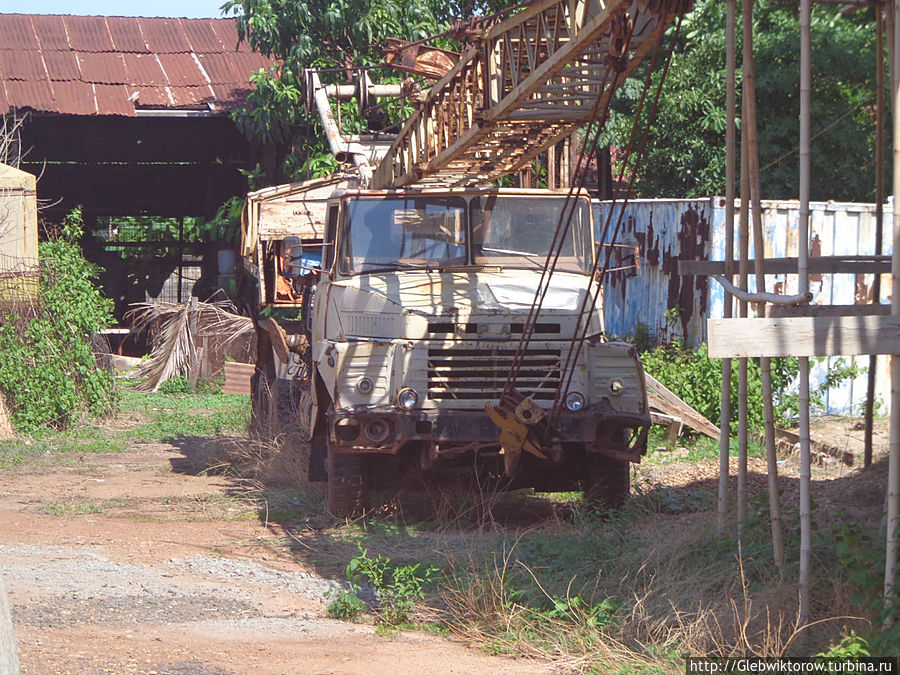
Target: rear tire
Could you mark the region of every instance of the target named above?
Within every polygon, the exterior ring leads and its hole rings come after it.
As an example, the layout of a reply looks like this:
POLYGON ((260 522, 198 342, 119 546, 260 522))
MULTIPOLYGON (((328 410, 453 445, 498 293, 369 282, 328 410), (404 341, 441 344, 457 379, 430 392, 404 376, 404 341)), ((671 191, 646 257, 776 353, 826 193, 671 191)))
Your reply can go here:
POLYGON ((357 454, 329 452, 327 460, 328 477, 327 482, 327 499, 328 511, 335 517, 349 517, 361 512, 364 489, 364 458, 357 454))
POLYGON ((256 434, 263 438, 273 438, 278 432, 278 395, 276 389, 276 375, 274 362, 269 361, 258 367, 251 380, 252 405, 251 410, 251 427, 256 434))
POLYGON ((584 494, 585 500, 590 507, 596 508, 617 509, 621 507, 630 491, 630 462, 623 460, 615 459, 588 451, 586 455, 586 478, 584 482, 584 494))

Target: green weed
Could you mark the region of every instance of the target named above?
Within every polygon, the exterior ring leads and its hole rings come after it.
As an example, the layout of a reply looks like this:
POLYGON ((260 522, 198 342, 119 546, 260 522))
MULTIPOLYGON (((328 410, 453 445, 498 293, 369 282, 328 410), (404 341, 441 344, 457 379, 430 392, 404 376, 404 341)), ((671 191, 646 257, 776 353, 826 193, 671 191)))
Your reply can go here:
POLYGON ((346 620, 354 620, 363 612, 367 610, 367 605, 357 595, 356 590, 344 590, 340 591, 330 591, 327 596, 330 600, 327 609, 327 615, 331 618, 346 620))
POLYGON ((351 595, 364 605, 359 598, 363 582, 373 586, 378 602, 377 617, 379 621, 390 626, 397 626, 407 623, 415 604, 424 599, 425 587, 433 581, 438 570, 433 567, 423 567, 421 563, 402 565, 392 565, 390 559, 381 555, 370 557, 366 549, 358 542, 359 553, 347 563, 345 574, 350 584, 350 590, 338 594, 333 597, 328 609, 329 616, 358 609, 357 614, 363 609, 349 597, 351 595))
POLYGON ((121 408, 140 413, 149 420, 125 432, 125 437, 135 442, 167 442, 182 436, 204 436, 241 433, 246 430, 249 419, 249 398, 241 395, 201 394, 148 394, 131 391, 123 391, 121 408))
POLYGON ((65 500, 49 502, 42 505, 38 512, 43 514, 52 515, 59 517, 68 517, 82 515, 98 514, 113 508, 120 508, 131 504, 130 500, 123 498, 116 498, 100 501, 65 500))

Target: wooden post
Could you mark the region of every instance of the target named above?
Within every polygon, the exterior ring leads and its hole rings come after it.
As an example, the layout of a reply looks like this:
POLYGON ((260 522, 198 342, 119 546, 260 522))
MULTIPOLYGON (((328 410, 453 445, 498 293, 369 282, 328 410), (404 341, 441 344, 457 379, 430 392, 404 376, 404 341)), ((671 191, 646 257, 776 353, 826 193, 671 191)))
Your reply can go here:
POLYGON ((0 675, 20 675, 20 666, 17 645, 6 588, 3 580, 2 567, 0 567, 0 675))
MULTIPOLYGON (((740 536, 747 513, 747 497, 746 493, 747 479, 748 439, 748 358, 740 358, 738 377, 738 448, 737 501, 738 535, 740 536)), ((746 120, 746 106, 742 86, 741 162, 741 186, 739 249, 739 286, 745 292, 748 288, 750 182, 749 177, 749 161, 746 120)), ((748 317, 748 303, 742 299, 739 304, 739 316, 744 318, 748 317)))
MULTIPOLYGON (((800 101, 799 197, 798 248, 798 293, 808 292, 808 258, 810 182, 810 114, 811 92, 811 0, 800 0, 800 101)), ((799 612, 798 621, 801 628, 808 624, 810 611, 811 507, 810 485, 811 477, 809 415, 810 396, 809 385, 809 357, 800 357, 799 362, 798 393, 799 399, 800 489, 799 517, 800 523, 799 592, 799 612)))
MULTIPOLYGON (((726 61, 727 75, 726 98, 726 176, 725 257, 726 275, 729 281, 733 280, 735 193, 735 119, 736 115, 735 76, 736 66, 735 47, 736 37, 735 32, 736 0, 728 0, 726 20, 726 61)), ((720 422, 719 475, 717 513, 717 527, 720 532, 724 532, 727 522, 727 483, 728 479, 731 429, 730 421, 731 413, 731 387, 732 363, 731 359, 722 359, 722 390, 720 404, 720 422)), ((725 318, 731 318, 733 301, 727 293, 723 293, 724 301, 723 305, 725 318)))
POLYGON ((15 434, 2 391, 0 393, 0 440, 4 440, 13 438, 15 434))
MULTIPOLYGON (((875 164, 876 192, 875 255, 882 255, 883 249, 884 159, 884 109, 885 105, 884 86, 884 23, 883 8, 880 4, 875 7, 876 31, 876 99, 875 164)), ((865 415, 864 456, 864 469, 871 468, 873 456, 873 426, 875 390, 878 359, 877 355, 870 355, 867 373, 867 389, 865 415)), ((876 273, 873 278, 872 293, 872 302, 880 305, 881 291, 881 275, 876 273)))
MULTIPOLYGON (((765 292, 764 263, 764 244, 761 216, 761 185, 759 164, 755 91, 755 78, 753 58, 753 37, 752 22, 753 0, 743 0, 744 16, 744 48, 743 73, 745 110, 747 114, 744 123, 747 129, 748 151, 750 173, 749 180, 752 203, 752 219, 754 235, 754 263, 757 292, 765 292)), ((774 408, 770 358, 760 358, 760 374, 764 412, 766 452, 770 518, 772 533, 774 563, 781 569, 784 564, 784 557, 779 498, 777 484, 777 463, 774 428, 774 408)))
MULTIPOLYGON (((886 555, 884 593, 886 604, 885 623, 888 628, 893 624, 895 569, 897 562, 897 529, 900 524, 898 509, 900 505, 900 355, 891 355, 891 398, 886 531, 886 555)), ((894 45, 891 66, 893 117, 893 192, 895 196, 893 215, 892 287, 891 316, 900 316, 900 260, 900 206, 896 202, 896 196, 900 194, 900 79, 895 58, 900 50, 900 33, 897 16, 900 11, 900 0, 893 0, 893 28, 892 41, 894 45)))

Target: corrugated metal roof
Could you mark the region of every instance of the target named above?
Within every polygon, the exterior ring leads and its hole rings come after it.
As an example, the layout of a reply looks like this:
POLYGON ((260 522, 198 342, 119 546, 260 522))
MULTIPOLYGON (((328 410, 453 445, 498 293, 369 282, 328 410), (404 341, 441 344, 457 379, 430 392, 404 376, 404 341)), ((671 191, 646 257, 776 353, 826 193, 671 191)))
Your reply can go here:
MULTIPOLYGON (((62 16, 48 15, 35 15, 30 18, 41 47, 44 51, 51 50, 68 50, 69 48, 65 27, 62 16)), ((3 27, 2 18, 0 16, 0 31, 6 32, 3 27)))
POLYGON ((196 109, 218 111, 229 110, 241 104, 250 90, 249 75, 261 67, 273 66, 274 62, 250 51, 246 43, 237 48, 237 32, 234 19, 206 19, 0 14, 0 113, 12 108, 80 115, 89 114, 134 116, 141 108, 196 109))
POLYGON ((107 24, 116 50, 121 52, 142 53, 148 53, 149 51, 139 23, 133 21, 126 17, 107 17, 107 24))
POLYGON ((114 53, 99 53, 81 52, 78 56, 81 80, 85 82, 108 84, 125 84, 129 81, 126 72, 124 59, 122 54, 114 53))
MULTIPOLYGON (((64 51, 43 51, 43 60, 50 78, 53 81, 62 81, 79 80, 81 77, 76 52, 64 51)), ((0 73, 7 72, 0 67, 0 73)))

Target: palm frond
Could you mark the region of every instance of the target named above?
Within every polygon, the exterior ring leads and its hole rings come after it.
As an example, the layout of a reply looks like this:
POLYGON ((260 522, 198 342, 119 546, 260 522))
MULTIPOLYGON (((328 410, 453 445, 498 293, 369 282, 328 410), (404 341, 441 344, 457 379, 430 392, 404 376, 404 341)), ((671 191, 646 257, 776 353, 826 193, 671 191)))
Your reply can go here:
POLYGON ((134 304, 124 318, 131 322, 133 331, 137 333, 149 330, 157 331, 153 340, 154 345, 149 359, 137 369, 134 376, 144 380, 135 387, 140 391, 157 391, 162 383, 174 376, 190 377, 193 370, 199 366, 199 352, 196 338, 209 337, 220 339, 225 346, 253 331, 252 319, 236 314, 233 304, 226 301, 211 302, 177 303, 159 302, 134 304))

